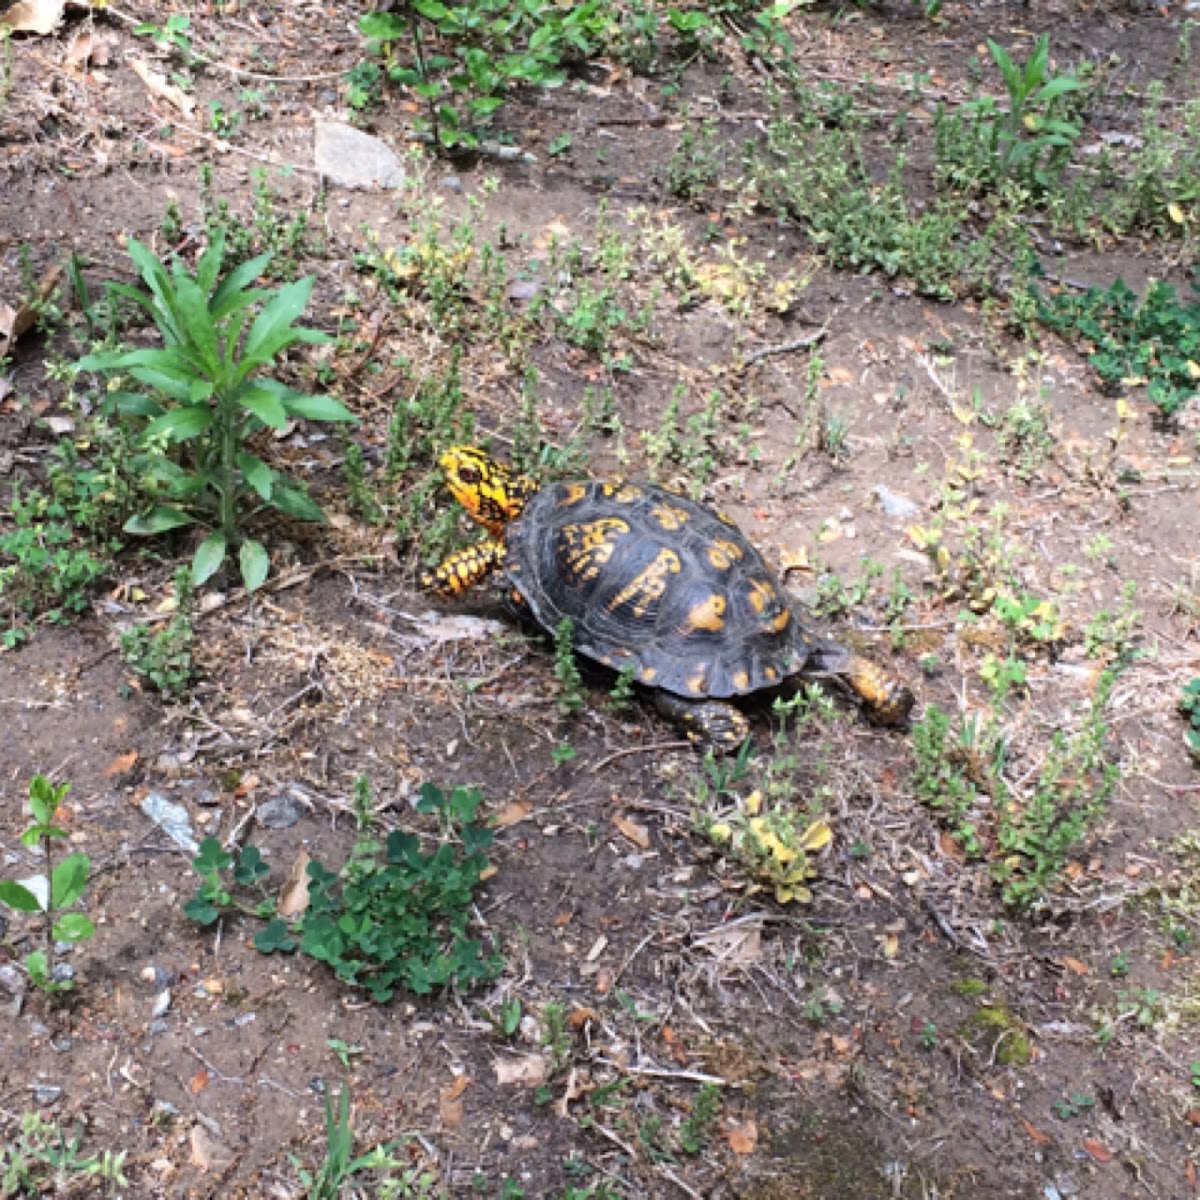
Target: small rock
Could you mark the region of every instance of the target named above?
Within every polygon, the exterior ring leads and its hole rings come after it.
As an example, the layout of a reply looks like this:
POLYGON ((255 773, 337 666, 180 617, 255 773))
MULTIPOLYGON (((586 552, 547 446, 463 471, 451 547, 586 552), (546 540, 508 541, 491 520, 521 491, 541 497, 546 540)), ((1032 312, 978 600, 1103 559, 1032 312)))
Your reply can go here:
POLYGON ((70 1053, 73 1048, 73 1040, 67 1036, 53 1038, 49 1043, 52 1049, 59 1053, 70 1053))
POLYGON ((57 1103, 63 1095, 63 1089, 60 1085, 36 1084, 32 1088, 35 1101, 40 1107, 48 1107, 57 1103))
POLYGON ((256 816, 258 823, 268 829, 286 829, 296 824, 302 814, 301 806, 287 794, 283 794, 266 801, 258 809, 256 816))
POLYGON ((353 188, 379 187, 392 189, 401 187, 405 180, 405 171, 398 156, 386 143, 353 127, 331 121, 317 120, 315 130, 314 156, 317 169, 335 184, 353 188))
POLYGON ((161 793, 152 791, 142 801, 140 806, 144 814, 160 827, 176 844, 189 853, 196 854, 199 850, 199 846, 194 837, 190 818, 185 806, 174 803, 161 793))
POLYGON ((166 1100, 159 1099, 155 1101, 152 1108, 151 1119, 153 1123, 162 1125, 169 1124, 179 1117, 180 1111, 175 1105, 166 1100))
POLYGON ((168 1033, 170 1028, 167 1022, 163 1018, 158 1018, 150 1021, 148 1025, 148 1031, 151 1036, 162 1036, 168 1033))
POLYGON ((0 965, 0 990, 10 995, 23 994, 26 989, 25 976, 18 970, 10 964, 0 965))
POLYGON ((441 180, 441 186, 449 191, 462 192, 462 182, 460 178, 456 176, 447 176, 441 180))
POLYGON ((878 498, 885 513, 888 517, 903 518, 914 517, 920 513, 920 506, 905 496, 893 492, 883 485, 878 485, 872 490, 878 498))
POLYGON ((76 972, 74 967, 69 964, 63 963, 56 963, 51 970, 51 978, 56 983, 66 983, 74 980, 76 972))
POLYGON ((151 1013, 152 1018, 159 1018, 165 1015, 170 1008, 172 999, 170 990, 168 989, 159 993, 155 998, 151 1013))

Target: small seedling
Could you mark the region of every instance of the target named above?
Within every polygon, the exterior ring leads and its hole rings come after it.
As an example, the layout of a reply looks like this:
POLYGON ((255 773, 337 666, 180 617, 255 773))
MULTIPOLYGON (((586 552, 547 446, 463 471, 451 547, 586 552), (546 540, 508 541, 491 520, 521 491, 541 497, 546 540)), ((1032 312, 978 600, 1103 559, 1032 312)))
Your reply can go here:
POLYGON ((1191 680, 1184 688, 1179 703, 1179 709, 1186 721, 1185 742, 1190 753, 1200 764, 1200 677, 1191 680))
POLYGON ((556 702, 560 713, 564 716, 573 716, 583 709, 585 702, 582 690, 582 679, 574 656, 574 622, 568 617, 564 617, 555 630, 555 660, 554 673, 558 686, 556 702))
POLYGON ((721 1101, 720 1088, 714 1083, 703 1083, 696 1096, 691 1113, 679 1130, 679 1142, 682 1149, 689 1155, 699 1154, 707 1145, 710 1139, 712 1130, 719 1114, 721 1101))
POLYGON ((88 856, 81 852, 70 854, 57 863, 53 862, 52 848, 55 841, 67 837, 67 831, 54 822, 71 785, 54 785, 46 776, 36 775, 29 784, 28 808, 33 819, 19 838, 27 848, 40 848, 45 874, 24 881, 0 880, 0 902, 17 911, 44 916, 44 949, 29 952, 24 958, 24 966, 32 982, 43 991, 50 993, 70 990, 73 986, 71 972, 54 966, 55 943, 76 943, 91 938, 96 931, 92 922, 84 913, 67 911, 79 902, 87 885, 90 863, 88 856))

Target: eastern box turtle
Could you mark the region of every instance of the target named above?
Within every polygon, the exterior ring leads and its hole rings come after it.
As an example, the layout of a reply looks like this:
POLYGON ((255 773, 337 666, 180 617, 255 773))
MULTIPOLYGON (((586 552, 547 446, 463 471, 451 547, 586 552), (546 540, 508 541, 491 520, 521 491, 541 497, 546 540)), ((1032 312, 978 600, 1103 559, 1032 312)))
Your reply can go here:
POLYGON ((474 447, 454 447, 440 459, 450 491, 491 539, 456 553, 423 578, 423 585, 447 597, 459 594, 491 574, 500 573, 511 583, 517 600, 541 626, 553 632, 570 617, 577 652, 617 670, 630 667, 633 679, 653 690, 657 707, 694 737, 721 751, 736 748, 749 734, 748 721, 728 699, 777 686, 802 672, 834 673, 846 680, 881 724, 902 725, 914 703, 910 690, 871 662, 813 633, 804 623, 756 549, 730 521, 706 507, 657 486, 620 480, 553 483, 540 488, 474 447))

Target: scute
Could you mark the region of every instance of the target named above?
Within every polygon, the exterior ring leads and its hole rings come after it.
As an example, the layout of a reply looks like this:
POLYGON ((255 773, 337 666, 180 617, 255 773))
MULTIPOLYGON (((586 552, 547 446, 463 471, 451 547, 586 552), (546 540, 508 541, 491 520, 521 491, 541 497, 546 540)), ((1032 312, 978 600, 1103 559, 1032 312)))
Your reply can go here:
POLYGON ((822 643, 810 634, 753 545, 719 514, 680 495, 652 485, 614 480, 550 484, 540 490, 506 532, 508 575, 539 623, 552 631, 568 616, 574 624, 576 650, 603 663, 629 665, 639 681, 684 697, 728 698, 770 687, 803 670, 810 657, 821 655, 822 643))

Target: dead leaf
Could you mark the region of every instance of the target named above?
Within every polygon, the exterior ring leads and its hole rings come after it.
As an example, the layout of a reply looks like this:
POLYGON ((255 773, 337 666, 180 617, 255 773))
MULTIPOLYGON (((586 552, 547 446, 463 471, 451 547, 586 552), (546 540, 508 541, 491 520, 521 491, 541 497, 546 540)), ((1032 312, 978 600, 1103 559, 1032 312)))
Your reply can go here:
POLYGON ((1186 1159, 1185 1172, 1189 1184, 1194 1190, 1197 1186, 1198 1180, 1197 1170, 1195 1164, 1191 1159, 1186 1159))
POLYGON ((724 1130, 726 1140, 735 1154, 746 1155, 753 1153, 756 1147, 758 1134, 756 1124, 752 1119, 743 1124, 732 1124, 724 1130))
POLYGON ((1192 1109, 1185 1113, 1184 1118, 1188 1123, 1194 1126, 1200 1126, 1200 1109, 1192 1109))
POLYGON ((280 890, 277 905, 277 914, 285 920, 295 917, 306 911, 309 901, 309 877, 306 869, 311 857, 302 849, 296 857, 280 890))
POLYGON ((719 926, 695 936, 694 943, 708 950, 721 964, 733 966, 751 964, 761 960, 763 952, 761 923, 743 923, 719 926))
POLYGON ((547 1062, 541 1055, 531 1054, 513 1058, 498 1059, 494 1065, 498 1085, 513 1084, 528 1088, 541 1086, 547 1079, 547 1062))
POLYGON ((845 368, 839 367, 835 367, 828 370, 827 375, 833 382, 841 384, 849 384, 853 382, 853 375, 851 371, 845 368))
POLYGON ((200 1069, 194 1075, 190 1083, 190 1089, 193 1094, 197 1094, 202 1091, 208 1085, 209 1079, 208 1071, 204 1069, 200 1069))
POLYGON ((1028 1134, 1037 1144, 1046 1145, 1051 1143, 1052 1139, 1047 1135, 1039 1130, 1026 1119, 1022 1117, 1022 1122, 1028 1134))
POLYGON ((622 815, 616 815, 611 818, 614 826, 621 832, 623 836, 643 850, 648 850, 650 846, 650 838, 647 828, 622 815))
POLYGON ((568 1115, 568 1107, 571 1101, 578 1099, 585 1091, 579 1086, 577 1069, 573 1067, 570 1071, 564 1093, 556 1103, 555 1107, 557 1113, 560 1118, 566 1119, 568 1115))
POLYGON ((1090 973, 1090 968, 1084 963, 1076 959, 1069 957, 1064 957, 1062 960, 1063 966, 1079 975, 1086 975, 1090 973))
POLYGON ((597 1013, 592 1008, 580 1006, 572 1009, 566 1021, 571 1029, 578 1031, 590 1021, 598 1020, 597 1013))
POLYGON ((138 752, 131 751, 112 760, 103 772, 104 776, 109 778, 129 772, 138 760, 138 752))
POLYGON ((887 934, 884 939, 882 949, 885 957, 890 959, 895 958, 898 954, 900 946, 899 939, 895 934, 887 934))
POLYGON ((807 547, 802 547, 797 550, 784 550, 780 555, 780 564, 782 572, 786 573, 793 570, 802 571, 812 571, 812 564, 807 547))
POLYGON ((151 69, 144 61, 131 57, 129 64, 151 94, 165 100, 177 109, 186 117, 190 118, 196 107, 196 100, 171 83, 165 77, 151 69))
POLYGON ((966 863, 966 854, 956 839, 947 832, 942 832, 939 836, 939 847, 944 855, 954 861, 960 863, 966 863))
POLYGON ((192 1127, 189 1137, 191 1154, 191 1163, 203 1171, 211 1170, 216 1153, 219 1148, 214 1139, 202 1125, 197 1124, 192 1127))
POLYGON ((0 26, 6 26, 13 32, 25 32, 47 35, 54 31, 62 19, 66 5, 64 0, 20 0, 4 12, 0 26))
POLYGON ((250 774, 243 777, 234 789, 233 794, 234 798, 243 798, 250 794, 257 788, 261 781, 259 776, 254 774, 250 774))
POLYGON ((36 324, 43 303, 49 299, 62 276, 62 266, 55 265, 48 270, 34 292, 16 309, 0 302, 0 357, 4 356, 12 344, 36 324))
POLYGON ((111 57, 111 46, 108 40, 88 32, 81 32, 72 39, 67 51, 67 61, 77 66, 90 63, 93 67, 103 67, 109 64, 111 57))
POLYGON ((439 1095, 439 1114, 444 1127, 451 1130, 457 1129, 461 1124, 464 1112, 464 1103, 462 1096, 470 1082, 469 1077, 464 1074, 457 1077, 454 1082, 442 1089, 439 1095))
POLYGON ((1106 1163, 1111 1161, 1113 1157, 1113 1153, 1102 1144, 1094 1139, 1084 1139, 1083 1144, 1084 1149, 1093 1160, 1099 1163, 1106 1163))
POLYGON ((609 943, 609 939, 604 935, 599 936, 589 950, 585 961, 589 963, 594 962, 603 952, 609 943))
POLYGON ((533 804, 528 801, 514 800, 505 805, 492 819, 492 824, 498 828, 504 828, 523 821, 533 809, 533 804))

